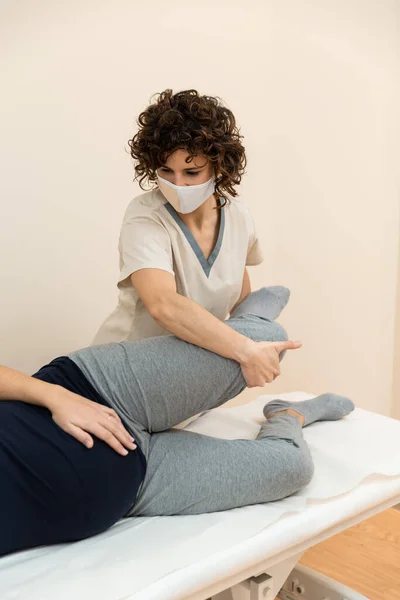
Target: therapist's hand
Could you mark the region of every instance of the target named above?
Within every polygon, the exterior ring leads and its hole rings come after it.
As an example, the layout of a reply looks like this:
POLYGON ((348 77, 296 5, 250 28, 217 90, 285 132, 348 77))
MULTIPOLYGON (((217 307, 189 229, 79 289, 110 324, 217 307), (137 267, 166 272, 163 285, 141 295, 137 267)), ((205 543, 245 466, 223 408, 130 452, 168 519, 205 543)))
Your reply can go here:
POLYGON ((252 342, 249 347, 246 358, 240 362, 243 375, 246 381, 248 387, 262 387, 271 382, 280 375, 279 357, 281 353, 286 350, 293 350, 301 347, 301 342, 289 341, 283 342, 252 342))
POLYGON ((92 448, 94 444, 93 435, 102 440, 118 453, 124 456, 128 454, 128 450, 134 450, 136 446, 132 437, 124 427, 118 415, 113 409, 91 401, 60 386, 52 386, 51 394, 46 402, 47 408, 51 411, 53 419, 58 426, 88 448, 92 448))

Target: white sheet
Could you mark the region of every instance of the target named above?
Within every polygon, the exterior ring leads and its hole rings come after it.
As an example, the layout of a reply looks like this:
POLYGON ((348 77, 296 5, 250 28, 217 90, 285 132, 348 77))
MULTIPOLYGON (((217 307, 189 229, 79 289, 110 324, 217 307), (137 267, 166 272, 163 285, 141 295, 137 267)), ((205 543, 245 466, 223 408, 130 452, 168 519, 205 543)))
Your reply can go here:
MULTIPOLYGON (((336 523, 380 502, 400 494, 400 422, 358 410, 344 420, 334 423, 318 423, 306 428, 304 432, 314 458, 316 470, 312 483, 299 494, 283 501, 206 515, 125 519, 101 535, 78 543, 28 551, 0 559, 0 599, 62 600, 95 598, 99 600, 120 600, 128 598, 139 600, 183 598, 199 586, 208 584, 225 573, 267 556, 272 556, 329 526, 329 522, 336 523)), ((260 397, 249 405, 212 411, 188 426, 189 430, 225 438, 256 438, 262 419, 262 407, 277 395, 260 397)), ((303 392, 278 396, 292 400, 300 400, 312 396, 303 392)))

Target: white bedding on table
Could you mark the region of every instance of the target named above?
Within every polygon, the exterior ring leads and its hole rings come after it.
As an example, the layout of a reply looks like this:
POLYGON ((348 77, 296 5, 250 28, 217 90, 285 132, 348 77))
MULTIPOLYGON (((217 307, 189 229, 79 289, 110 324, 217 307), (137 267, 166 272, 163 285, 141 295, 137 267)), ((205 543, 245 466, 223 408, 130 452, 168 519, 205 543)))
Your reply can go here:
MULTIPOLYGON (((314 479, 308 487, 298 494, 282 501, 221 512, 195 516, 161 517, 124 519, 104 534, 81 542, 23 552, 0 559, 0 600, 20 599, 39 600, 76 600, 92 598, 99 600, 120 600, 128 598, 140 600, 181 598, 246 564, 251 565, 268 556, 273 556, 332 525, 400 494, 400 422, 358 409, 344 420, 333 423, 317 423, 303 430, 316 466, 314 479)), ((211 411, 188 425, 188 430, 228 439, 256 437, 263 419, 262 408, 267 401, 277 397, 300 401, 313 396, 304 392, 260 397, 248 405, 211 411)))

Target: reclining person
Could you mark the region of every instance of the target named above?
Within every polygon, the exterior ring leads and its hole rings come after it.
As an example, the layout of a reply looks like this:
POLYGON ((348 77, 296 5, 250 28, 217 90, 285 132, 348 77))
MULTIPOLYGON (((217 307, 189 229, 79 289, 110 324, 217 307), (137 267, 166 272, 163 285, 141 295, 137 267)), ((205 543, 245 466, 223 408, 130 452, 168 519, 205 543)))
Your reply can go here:
MULTIPOLYGON (((57 358, 30 377, 0 366, 0 555, 35 546, 78 540, 103 532, 123 516, 196 514, 279 500, 297 492, 310 482, 313 472, 312 460, 301 428, 317 420, 336 420, 350 413, 355 406, 349 399, 332 394, 326 394, 305 402, 293 403, 278 400, 268 403, 264 409, 266 419, 256 440, 223 440, 171 428, 189 417, 221 405, 241 392, 246 386, 239 363, 170 336, 91 347, 57 358)), ((287 340, 286 332, 275 320, 288 301, 289 293, 284 287, 272 287, 253 292, 237 308, 226 324, 258 343, 269 343, 276 354, 277 367, 284 352, 300 345, 287 340)))

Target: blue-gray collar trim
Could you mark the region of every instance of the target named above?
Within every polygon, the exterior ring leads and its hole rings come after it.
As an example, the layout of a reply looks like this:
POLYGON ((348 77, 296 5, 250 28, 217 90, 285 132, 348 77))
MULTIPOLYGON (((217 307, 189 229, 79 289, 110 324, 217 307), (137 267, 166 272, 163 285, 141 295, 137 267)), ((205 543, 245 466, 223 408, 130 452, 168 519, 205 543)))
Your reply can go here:
POLYGON ((193 250, 201 265, 206 276, 209 277, 210 272, 213 265, 218 256, 222 244, 225 226, 225 216, 224 207, 220 207, 221 214, 219 230, 217 241, 215 246, 211 254, 207 260, 190 229, 185 224, 175 209, 167 202, 164 206, 176 222, 182 231, 193 250))

